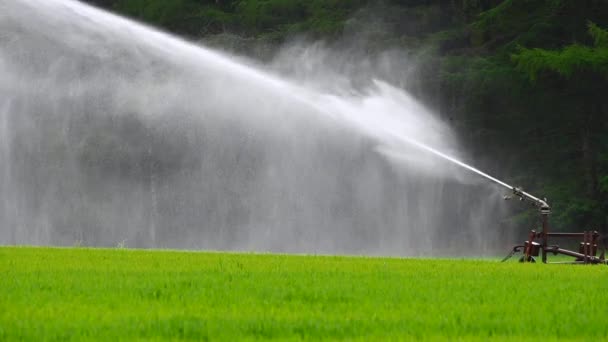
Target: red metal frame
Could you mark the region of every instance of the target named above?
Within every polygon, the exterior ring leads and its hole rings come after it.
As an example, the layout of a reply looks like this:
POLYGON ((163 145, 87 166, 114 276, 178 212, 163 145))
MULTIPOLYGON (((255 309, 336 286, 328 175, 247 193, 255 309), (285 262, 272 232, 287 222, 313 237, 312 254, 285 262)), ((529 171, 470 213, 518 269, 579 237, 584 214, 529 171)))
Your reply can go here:
POLYGON ((566 255, 576 258, 572 263, 583 264, 606 264, 605 254, 605 250, 604 246, 600 246, 602 250, 601 256, 597 256, 598 244, 600 241, 600 234, 596 231, 587 231, 576 233, 555 232, 553 233, 549 232, 549 226, 548 219, 549 211, 541 208, 542 226, 542 232, 530 231, 528 239, 524 244, 513 247, 512 253, 523 251, 524 256, 519 260, 523 262, 533 262, 538 255, 542 252, 542 263, 548 263, 547 256, 549 253, 566 255), (549 245, 549 237, 558 238, 583 238, 578 252, 561 248, 557 245, 549 245))
POLYGON ((602 254, 597 257, 598 245, 602 239, 600 235, 597 231, 584 231, 579 233, 549 232, 549 216, 551 209, 546 199, 542 200, 531 195, 518 188, 512 188, 513 194, 524 200, 528 201, 540 209, 542 228, 542 232, 530 231, 528 239, 524 244, 513 247, 511 254, 502 261, 507 259, 516 252, 523 251, 524 255, 520 261, 527 262, 535 262, 534 257, 542 253, 542 259, 543 263, 548 263, 547 259, 548 253, 567 255, 576 258, 572 263, 589 264, 607 264, 605 257, 605 245, 601 244, 602 254), (549 245, 549 237, 556 238, 577 238, 582 237, 578 252, 561 248, 557 245, 549 245))

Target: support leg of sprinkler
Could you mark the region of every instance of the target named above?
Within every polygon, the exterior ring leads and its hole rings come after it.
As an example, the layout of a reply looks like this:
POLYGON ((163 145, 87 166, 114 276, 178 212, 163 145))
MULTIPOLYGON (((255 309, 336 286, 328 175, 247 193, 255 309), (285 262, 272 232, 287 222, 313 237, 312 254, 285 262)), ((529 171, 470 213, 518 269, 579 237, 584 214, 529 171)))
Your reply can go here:
POLYGON ((532 263, 536 263, 536 259, 532 256, 527 256, 527 259, 525 255, 519 259, 520 264, 521 263, 528 262, 532 263))
POLYGON ((548 241, 549 225, 548 216, 550 212, 550 209, 546 208, 541 208, 542 230, 542 262, 546 264, 547 262, 547 254, 546 249, 548 245, 548 241))
POLYGON ((530 232, 528 241, 526 241, 524 251, 524 255, 520 260, 520 262, 531 262, 531 260, 534 260, 533 255, 538 255, 538 253, 533 250, 535 244, 536 232, 535 230, 530 231, 530 232))

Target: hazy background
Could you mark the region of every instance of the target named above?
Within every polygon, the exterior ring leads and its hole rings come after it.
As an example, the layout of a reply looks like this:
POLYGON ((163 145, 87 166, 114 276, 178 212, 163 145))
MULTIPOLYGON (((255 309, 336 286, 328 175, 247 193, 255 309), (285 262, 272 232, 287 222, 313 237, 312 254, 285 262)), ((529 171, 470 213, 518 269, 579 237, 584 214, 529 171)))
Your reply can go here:
POLYGON ((486 255, 505 250, 514 239, 513 226, 505 220, 510 206, 500 199, 506 191, 436 158, 409 147, 396 137, 400 134, 429 144, 446 152, 470 161, 447 124, 397 86, 404 86, 412 72, 404 51, 390 50, 374 57, 317 43, 293 41, 263 64, 210 51, 70 1, 9 0, 0 5, 0 244, 115 246, 323 253, 406 255, 486 255))

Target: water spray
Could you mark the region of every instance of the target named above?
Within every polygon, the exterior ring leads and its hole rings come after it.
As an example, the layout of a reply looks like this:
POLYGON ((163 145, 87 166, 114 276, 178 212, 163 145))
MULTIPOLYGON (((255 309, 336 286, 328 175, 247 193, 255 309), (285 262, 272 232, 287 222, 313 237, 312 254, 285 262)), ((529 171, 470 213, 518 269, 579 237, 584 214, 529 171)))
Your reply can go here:
MULTIPOLYGON (((417 202, 402 215, 401 190, 395 187, 404 181, 385 177, 380 168, 356 169, 368 148, 351 145, 350 128, 398 156, 412 146, 463 167, 508 189, 513 195, 538 207, 543 221, 542 233, 533 231, 524 245, 513 247, 513 252, 524 251, 524 261, 532 261, 542 250, 544 263, 549 252, 568 255, 583 263, 604 263, 604 253, 596 258, 598 232, 572 233, 549 233, 549 203, 428 146, 447 151, 455 144, 449 129, 407 93, 379 81, 369 94, 347 91, 329 94, 322 87, 308 86, 282 78, 212 50, 72 0, 0 1, 0 198, 0 227, 0 243, 40 244, 69 243, 72 238, 82 241, 87 233, 93 245, 113 245, 126 239, 142 247, 241 249, 336 253, 365 251, 361 247, 382 246, 381 254, 403 252, 402 240, 415 242, 411 250, 432 251, 433 243, 421 247, 416 232, 457 225, 480 230, 485 224, 470 225, 467 217, 436 215, 437 205, 455 206, 442 192, 429 191, 424 178, 406 180, 417 202), (548 245, 548 237, 584 237, 579 253, 548 245), (370 227, 400 227, 399 231, 373 232, 375 241, 370 240, 370 227), (331 150, 322 138, 337 142, 331 150), (378 211, 372 219, 363 209, 378 211), (333 167, 325 168, 330 157, 333 167), (301 241, 293 242, 295 232, 301 241)), ((481 206, 470 206, 470 211, 486 212, 481 206)))
MULTIPOLYGON (((466 196, 450 185, 458 180, 455 174, 425 153, 411 153, 411 146, 398 139, 405 136, 445 151, 457 150, 458 143, 448 126, 419 104, 413 96, 387 83, 357 84, 336 82, 329 67, 321 66, 329 75, 300 79, 298 66, 267 65, 263 67, 112 14, 73 0, 0 0, 0 224, 0 244, 72 245, 75 240, 90 246, 114 246, 125 239, 135 248, 173 248, 338 254, 431 255, 495 249, 488 241, 467 242, 451 239, 444 232, 458 225, 460 234, 475 235, 493 219, 482 214, 490 204, 481 197, 466 196), (378 149, 409 158, 398 173, 375 153, 378 149), (468 212, 441 209, 470 205, 468 212)), ((353 68, 363 80, 376 73, 370 66, 353 68)), ((306 56, 314 65, 316 56, 306 56)))

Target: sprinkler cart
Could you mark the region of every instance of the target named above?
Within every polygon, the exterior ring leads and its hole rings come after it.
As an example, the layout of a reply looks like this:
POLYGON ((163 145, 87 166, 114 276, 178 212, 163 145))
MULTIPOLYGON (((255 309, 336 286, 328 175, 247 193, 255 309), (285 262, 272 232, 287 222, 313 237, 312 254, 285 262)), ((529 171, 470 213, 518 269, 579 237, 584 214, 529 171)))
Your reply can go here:
MULTIPOLYGON (((559 263, 590 264, 606 264, 605 254, 606 246, 602 243, 603 239, 597 231, 587 231, 576 233, 555 232, 553 233, 549 232, 549 222, 548 218, 551 211, 546 199, 542 200, 531 195, 516 187, 512 187, 513 195, 524 201, 530 202, 539 209, 542 225, 542 231, 531 230, 529 234, 528 239, 523 245, 514 246, 509 255, 502 260, 503 262, 507 260, 516 253, 522 251, 524 255, 520 258, 520 262, 536 262, 535 258, 542 254, 542 263, 547 263, 547 256, 550 252, 556 255, 560 254, 576 258, 570 262, 555 262, 559 263), (582 238, 582 242, 580 242, 578 252, 561 248, 557 245, 549 245, 549 237, 556 238, 582 238), (596 257, 599 243, 601 246, 601 254, 596 257)), ((510 199, 512 196, 505 196, 505 199, 510 199)))

